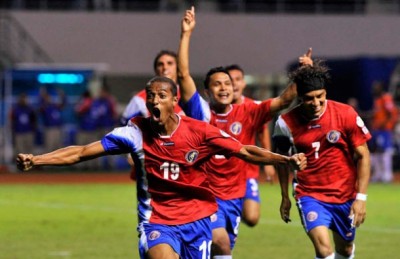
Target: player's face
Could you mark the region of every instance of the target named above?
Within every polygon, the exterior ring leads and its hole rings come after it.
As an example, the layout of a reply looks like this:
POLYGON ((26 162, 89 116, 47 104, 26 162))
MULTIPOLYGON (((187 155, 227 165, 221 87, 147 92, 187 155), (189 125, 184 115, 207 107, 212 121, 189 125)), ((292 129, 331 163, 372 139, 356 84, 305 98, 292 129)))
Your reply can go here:
POLYGON ((233 85, 231 80, 228 74, 222 72, 218 72, 211 75, 210 80, 207 91, 208 96, 210 100, 210 103, 213 105, 225 106, 231 104, 233 99, 233 85))
POLYGON ((165 82, 153 82, 150 86, 146 87, 146 106, 150 113, 150 117, 153 122, 157 122, 159 124, 163 124, 167 121, 169 117, 174 114, 174 107, 177 102, 177 97, 173 95, 170 84, 165 82))
POLYGON ((246 86, 243 73, 239 70, 233 69, 235 70, 229 70, 229 73, 232 79, 233 83, 233 103, 240 103, 241 101, 241 97, 243 93, 243 91, 246 86))
POLYGON ((167 77, 171 79, 176 82, 177 80, 177 64, 175 58, 172 56, 165 54, 160 57, 157 61, 156 66, 156 75, 159 76, 167 77))
POLYGON ((326 105, 326 89, 323 89, 319 90, 311 91, 305 94, 301 97, 303 112, 306 117, 311 120, 312 119, 318 118, 325 111, 326 105))

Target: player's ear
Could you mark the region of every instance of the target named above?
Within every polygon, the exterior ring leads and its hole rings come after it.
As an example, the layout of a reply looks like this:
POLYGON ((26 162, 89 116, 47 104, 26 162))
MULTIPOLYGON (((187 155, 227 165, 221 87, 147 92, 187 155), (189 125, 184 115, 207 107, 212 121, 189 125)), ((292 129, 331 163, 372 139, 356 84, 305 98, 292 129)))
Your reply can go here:
POLYGON ((173 98, 174 105, 176 105, 178 102, 178 98, 179 97, 175 96, 173 98))

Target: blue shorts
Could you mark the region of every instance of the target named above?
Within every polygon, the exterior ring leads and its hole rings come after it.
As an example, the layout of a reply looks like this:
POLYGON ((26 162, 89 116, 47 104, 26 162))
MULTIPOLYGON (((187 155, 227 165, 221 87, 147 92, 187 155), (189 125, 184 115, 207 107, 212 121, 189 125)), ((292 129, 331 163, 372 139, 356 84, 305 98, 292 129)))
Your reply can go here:
POLYGON ((148 223, 141 223, 138 228, 139 234, 139 250, 140 258, 146 259, 146 252, 151 248, 159 244, 167 244, 171 246, 177 254, 179 254, 180 258, 210 258, 210 253, 212 238, 212 232, 209 216, 191 223, 179 225, 168 225, 148 223))
POLYGON ((248 178, 247 180, 246 189, 246 193, 244 199, 248 199, 253 200, 259 203, 261 202, 260 197, 258 182, 255 178, 248 178))
POLYGON ((349 200, 348 202, 341 204, 335 204, 322 202, 315 199, 311 197, 305 196, 297 200, 297 205, 300 215, 301 220, 306 232, 308 232, 312 229, 318 226, 325 226, 339 234, 346 242, 352 242, 355 238, 355 227, 352 226, 353 220, 349 218, 350 211, 352 204, 354 200, 349 200))
POLYGON ((230 244, 232 250, 234 246, 237 238, 237 237, 241 220, 242 208, 243 203, 243 199, 241 198, 229 200, 222 200, 217 198, 218 210, 216 213, 211 216, 211 225, 212 229, 221 228, 225 228, 228 233, 230 240, 230 244))

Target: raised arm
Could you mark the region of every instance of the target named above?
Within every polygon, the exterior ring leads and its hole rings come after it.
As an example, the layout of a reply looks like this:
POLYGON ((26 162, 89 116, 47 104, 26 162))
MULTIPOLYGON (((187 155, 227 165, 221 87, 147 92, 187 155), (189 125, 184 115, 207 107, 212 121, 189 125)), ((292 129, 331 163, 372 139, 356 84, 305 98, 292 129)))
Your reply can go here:
POLYGON ((189 101, 196 91, 196 86, 194 81, 190 74, 189 65, 189 52, 190 38, 195 26, 195 11, 193 6, 190 10, 186 10, 183 18, 181 24, 181 35, 179 48, 178 53, 178 76, 180 84, 181 101, 185 102, 189 101))
POLYGON ((244 145, 241 149, 235 156, 236 156, 248 162, 255 164, 260 164, 267 165, 265 164, 276 165, 288 165, 295 170, 303 170, 307 165, 307 159, 303 153, 296 154, 290 157, 271 152, 271 151, 256 146, 250 145, 244 145))
MULTIPOLYGON (((281 111, 289 107, 292 102, 296 97, 297 95, 297 91, 296 86, 292 81, 278 97, 274 98, 271 104, 271 114, 274 116, 278 114, 281 111)), ((310 65, 311 67, 313 64, 313 62, 311 58, 312 54, 312 48, 309 48, 306 54, 302 55, 299 59, 299 65, 302 66, 310 65)))
POLYGON ((104 156, 106 153, 100 141, 97 141, 90 144, 83 146, 70 146, 63 148, 58 149, 52 152, 40 155, 24 154, 18 154, 16 160, 18 170, 26 171, 30 170, 38 166, 50 166, 48 165, 57 166, 70 165, 102 156, 104 156))

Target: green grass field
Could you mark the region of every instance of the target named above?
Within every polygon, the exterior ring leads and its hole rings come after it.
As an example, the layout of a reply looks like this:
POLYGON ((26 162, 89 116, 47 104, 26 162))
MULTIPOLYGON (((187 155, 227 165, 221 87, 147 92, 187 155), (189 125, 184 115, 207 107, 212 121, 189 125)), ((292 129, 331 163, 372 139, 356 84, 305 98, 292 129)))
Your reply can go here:
MULTIPOLYGON (((87 258, 138 258, 137 247, 135 188, 133 184, 40 185, 18 185, 0 185, 0 258, 5 259, 87 258)), ((234 258, 239 259, 292 258, 299 259, 314 258, 313 248, 302 229, 294 203, 292 209, 292 221, 289 225, 281 221, 279 215, 280 194, 278 185, 262 184, 261 188, 262 200, 262 220, 256 228, 241 226, 237 244, 234 250, 234 258)), ((400 191, 400 185, 385 185, 376 184, 370 185, 367 209, 367 221, 358 229, 356 243, 356 257, 365 259, 386 258, 400 258, 400 191)))

